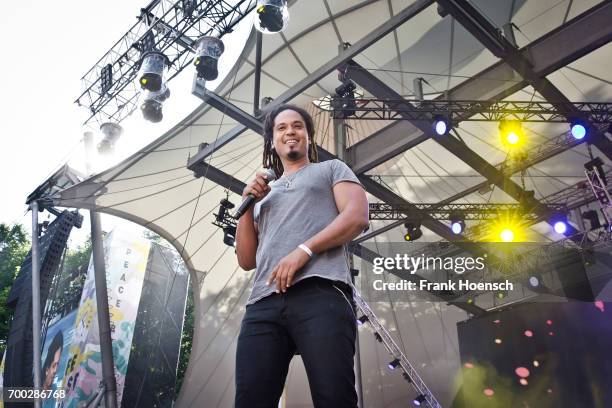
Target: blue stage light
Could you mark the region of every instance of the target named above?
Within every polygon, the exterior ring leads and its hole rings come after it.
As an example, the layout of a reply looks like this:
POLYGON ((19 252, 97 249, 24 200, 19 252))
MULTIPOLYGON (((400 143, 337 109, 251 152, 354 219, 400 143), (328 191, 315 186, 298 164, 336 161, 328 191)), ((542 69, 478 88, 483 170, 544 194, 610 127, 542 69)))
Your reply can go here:
POLYGON ((433 124, 433 128, 436 134, 440 136, 442 136, 446 134, 450 131, 450 127, 451 127, 447 118, 437 115, 439 116, 434 117, 433 124))
POLYGON ((389 370, 393 371, 397 367, 399 366, 400 362, 400 360, 396 358, 397 359, 392 360, 388 365, 389 370))
POLYGON ((422 403, 426 400, 424 395, 422 393, 413 400, 413 404, 416 406, 421 406, 422 403))
POLYGON ((587 131, 585 126, 583 123, 575 121, 576 122, 572 122, 571 127, 571 133, 574 138, 578 140, 579 140, 583 139, 586 135, 587 131))
POLYGON ((567 231, 567 226, 566 222, 562 221, 556 221, 553 227, 556 233, 563 234, 567 231))
POLYGON ((451 225, 451 229, 454 234, 458 235, 462 233, 464 229, 464 223, 460 221, 456 221, 458 222, 453 222, 451 225))

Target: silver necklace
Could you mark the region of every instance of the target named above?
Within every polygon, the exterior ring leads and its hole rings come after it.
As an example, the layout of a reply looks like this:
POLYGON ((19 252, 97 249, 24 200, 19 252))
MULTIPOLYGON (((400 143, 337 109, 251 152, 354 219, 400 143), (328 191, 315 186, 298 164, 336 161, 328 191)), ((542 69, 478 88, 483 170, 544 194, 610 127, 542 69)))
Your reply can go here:
POLYGON ((307 163, 307 164, 301 167, 289 175, 287 176, 283 174, 282 176, 283 180, 283 184, 286 190, 292 189, 293 187, 293 183, 298 173, 303 169, 311 164, 312 163, 307 163))

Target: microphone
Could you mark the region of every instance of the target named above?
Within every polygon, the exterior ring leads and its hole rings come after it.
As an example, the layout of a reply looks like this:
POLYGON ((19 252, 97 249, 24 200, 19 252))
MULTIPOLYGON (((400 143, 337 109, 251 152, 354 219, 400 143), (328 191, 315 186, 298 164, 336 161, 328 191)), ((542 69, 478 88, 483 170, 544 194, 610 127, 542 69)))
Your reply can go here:
MULTIPOLYGON (((253 194, 249 194, 241 204, 233 216, 234 219, 239 219, 255 202, 256 198, 253 194)), ((267 175, 266 184, 267 184, 271 181, 275 180, 276 176, 272 169, 266 169, 265 171, 266 177, 267 175)))

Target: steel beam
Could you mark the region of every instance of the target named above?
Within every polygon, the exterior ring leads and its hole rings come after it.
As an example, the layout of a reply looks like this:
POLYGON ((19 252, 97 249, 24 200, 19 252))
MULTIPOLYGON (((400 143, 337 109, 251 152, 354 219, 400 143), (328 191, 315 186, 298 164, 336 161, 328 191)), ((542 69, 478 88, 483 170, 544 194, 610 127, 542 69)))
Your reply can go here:
MULTIPOLYGON (((393 205, 397 207, 401 207, 407 216, 422 219, 422 224, 440 236, 450 241, 459 241, 456 235, 452 233, 446 225, 434 219, 424 211, 412 204, 408 202, 390 190, 382 186, 368 176, 362 174, 357 176, 365 189, 365 190, 382 201, 393 205)), ((263 136, 263 123, 258 119, 241 110, 229 102, 209 91, 195 94, 202 98, 208 98, 207 100, 212 106, 237 120, 242 123, 244 127, 252 130, 263 136)), ((188 168, 194 172, 206 166, 204 154, 200 152, 191 159, 188 164, 188 168)), ((336 156, 320 147, 318 147, 318 155, 321 161, 329 160, 338 158, 336 156)), ((211 152, 215 150, 207 144, 202 151, 211 152)), ((227 138, 223 137, 222 140, 228 142, 227 138)), ((212 167, 208 167, 210 172, 212 167)))
MULTIPOLYGON (((582 119, 588 127, 588 142, 593 144, 612 161, 612 144, 605 135, 600 132, 599 128, 589 121, 589 118, 577 109, 568 104, 569 100, 559 89, 534 68, 534 63, 525 55, 515 47, 475 8, 466 0, 437 0, 440 5, 495 55, 501 58, 530 84, 546 99, 555 106, 570 121, 574 119, 582 119), (501 44, 501 48, 490 41, 490 37, 496 37, 501 44)), ((609 25, 610 17, 612 17, 612 7, 604 7, 600 4, 597 8, 601 15, 597 16, 599 23, 609 25), (603 17, 607 11, 607 18, 603 17)), ((598 40, 595 34, 585 36, 594 40, 601 45, 605 44, 605 38, 598 40)), ((559 37, 570 43, 574 43, 574 39, 567 36, 554 36, 559 41, 559 37)), ((587 26, 581 26, 582 32, 588 32, 592 29, 587 26)), ((573 53, 577 53, 575 43, 570 48, 573 53)), ((585 24, 585 19, 580 19, 581 24, 585 24)), ((551 52, 560 52, 561 47, 551 52)), ((604 4, 610 6, 610 2, 603 2, 604 4)), ((610 41, 610 35, 606 40, 610 41)))
MULTIPOLYGON (((525 204, 529 210, 543 217, 553 215, 548 208, 537 201, 533 196, 529 196, 522 188, 503 173, 473 151, 466 145, 454 137, 448 135, 444 137, 434 137, 435 141, 467 164, 517 201, 525 204)), ((352 62, 348 65, 351 69, 350 78, 377 98, 401 101, 402 97, 397 92, 373 75, 352 62)), ((426 125, 422 122, 412 122, 424 134, 433 134, 430 122, 426 125)), ((572 227, 568 227, 567 236, 576 234, 578 232, 572 227)), ((405 100, 401 105, 413 109, 415 108, 409 101, 405 100)), ((400 112, 402 116, 406 114, 400 112)), ((407 120, 411 118, 407 115, 407 120)))
MULTIPOLYGON (((418 0, 394 16, 386 22, 365 36, 354 44, 345 49, 338 55, 274 99, 274 101, 261 111, 260 117, 275 107, 294 98, 306 90, 333 71, 340 65, 356 56, 383 37, 434 3, 434 0, 418 0)), ((194 164, 201 161, 217 149, 221 147, 233 139, 246 130, 248 126, 244 122, 238 121, 242 124, 232 130, 232 135, 227 134, 223 137, 223 141, 212 146, 208 149, 200 152, 189 161, 188 169, 194 164)), ((201 98, 205 95, 203 82, 195 79, 192 91, 193 94, 201 98)))
MULTIPOLYGON (((531 62, 535 74, 542 77, 584 56, 612 40, 612 2, 605 1, 590 9, 520 50, 519 54, 531 62)), ((415 146, 429 138, 429 134, 421 132, 419 128, 402 122, 397 122, 388 126, 350 147, 347 153, 354 170, 359 173, 368 171, 385 161, 415 146), (384 150, 379 146, 385 146, 384 150)), ((437 99, 470 100, 499 100, 511 95, 530 84, 505 61, 500 61, 452 89, 448 93, 437 99)))

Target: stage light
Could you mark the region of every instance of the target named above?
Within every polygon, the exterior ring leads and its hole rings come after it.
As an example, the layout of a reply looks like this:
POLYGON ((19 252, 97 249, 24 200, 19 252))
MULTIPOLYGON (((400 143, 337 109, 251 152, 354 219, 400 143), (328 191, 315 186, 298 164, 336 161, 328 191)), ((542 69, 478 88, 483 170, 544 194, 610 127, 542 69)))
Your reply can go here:
POLYGON ((341 110, 341 116, 346 118, 347 117, 355 115, 355 110, 357 106, 355 98, 355 91, 357 87, 354 81, 347 78, 342 81, 342 84, 335 89, 335 96, 332 100, 332 107, 335 109, 341 110))
POLYGON ((289 14, 286 0, 257 0, 256 12, 257 16, 254 25, 257 30, 265 34, 277 33, 283 30, 286 26, 289 20, 289 14))
POLYGON ((220 201, 220 205, 218 213, 216 215, 216 222, 221 223, 223 223, 225 219, 228 214, 228 210, 232 209, 236 206, 227 199, 225 198, 220 201))
POLYGON ((400 365, 400 360, 396 358, 395 359, 391 361, 388 365, 389 370, 393 371, 396 368, 400 365))
POLYGON ((432 125, 434 130, 437 135, 441 136, 445 135, 450 131, 451 127, 449 121, 446 117, 439 115, 438 115, 434 117, 433 125, 432 125))
POLYGON ((454 234, 458 235, 463 233, 465 229, 465 217, 462 213, 457 211, 453 211, 449 216, 449 219, 451 223, 451 230, 454 234))
POLYGON ((235 246, 235 244, 236 226, 230 225, 227 226, 223 228, 224 234, 223 242, 227 245, 233 247, 235 246))
POLYGON ((425 402, 426 398, 425 395, 421 394, 420 394, 413 400, 413 404, 416 406, 421 406, 422 403, 425 402))
POLYGON ((404 225, 406 229, 406 232, 404 236, 405 241, 414 241, 419 239, 423 234, 421 229, 420 228, 420 222, 406 222, 404 225))
POLYGON ((362 315, 361 317, 357 319, 357 322, 359 326, 360 326, 366 323, 369 319, 366 315, 362 315))
POLYGON ((218 76, 218 61, 224 51, 224 43, 219 39, 212 36, 203 36, 198 39, 196 47, 196 56, 194 60, 198 77, 202 78, 209 81, 215 80, 218 76))
POLYGON ((500 239, 504 242, 513 242, 515 238, 515 234, 513 230, 509 228, 503 228, 500 233, 499 235, 500 239))
POLYGON ((597 229, 601 227, 601 223, 597 211, 593 210, 590 210, 583 213, 582 214, 582 218, 588 220, 590 224, 590 230, 597 229))
POLYGON ((572 136, 576 139, 579 140, 583 139, 586 135, 587 131, 587 129, 584 123, 578 120, 574 120, 573 122, 572 120, 570 127, 572 136))
POLYGON ((600 157, 595 157, 594 159, 588 162, 584 165, 585 169, 590 172, 596 171, 596 172, 604 186, 607 186, 607 181, 606 174, 603 168, 604 164, 600 157))
POLYGON ((539 279, 535 276, 531 276, 529 279, 529 285, 533 287, 538 287, 540 282, 539 283, 539 279))
POLYGON ((159 92, 163 87, 165 79, 165 72, 166 68, 169 64, 168 58, 162 53, 158 51, 148 51, 143 54, 140 61, 139 82, 142 89, 152 92, 159 92))
POLYGON ((377 332, 375 332, 374 335, 376 340, 380 343, 384 342, 383 341, 382 336, 377 332))
POLYGON ((409 375, 405 372, 403 372, 402 375, 405 380, 409 383, 412 383, 412 380, 409 375))
POLYGON ((119 124, 109 122, 103 123, 100 127, 100 131, 103 133, 104 137, 102 141, 98 144, 97 148, 98 152, 102 155, 106 155, 113 154, 114 150, 115 144, 120 137, 123 131, 122 127, 119 124))
POLYGON ((513 120, 502 120, 500 123, 499 128, 501 136, 502 144, 508 148, 515 149, 522 146, 524 143, 524 134, 522 128, 521 122, 513 120))
POLYGON ((565 233, 567 230, 567 223, 564 221, 558 220, 560 221, 556 221, 553 226, 555 232, 556 232, 559 234, 565 234, 565 233))
POLYGON ((143 103, 141 104, 141 108, 143 115, 144 119, 156 123, 160 122, 163 118, 162 107, 164 101, 169 98, 170 94, 170 90, 164 84, 163 89, 157 92, 144 91, 143 96, 143 103))
POLYGON ((523 224, 523 218, 520 212, 514 211, 500 212, 497 219, 491 221, 490 232, 487 237, 487 241, 494 242, 504 242, 508 243, 513 242, 525 242, 526 238, 526 233, 523 224))

